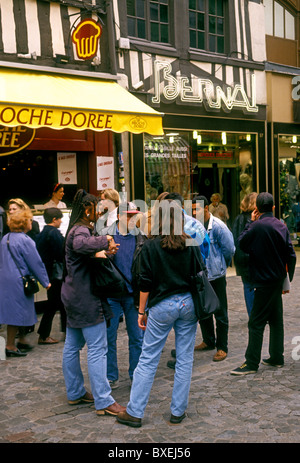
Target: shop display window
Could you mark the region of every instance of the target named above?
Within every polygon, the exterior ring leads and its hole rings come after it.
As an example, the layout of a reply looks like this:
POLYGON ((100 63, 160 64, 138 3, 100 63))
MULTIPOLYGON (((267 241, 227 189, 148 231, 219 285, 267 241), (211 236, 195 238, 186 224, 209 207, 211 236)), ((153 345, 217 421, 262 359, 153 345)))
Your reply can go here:
POLYGON ((300 236, 300 138, 295 135, 279 135, 279 170, 280 174, 279 179, 280 205, 280 217, 286 224, 291 234, 292 238, 296 239, 297 235, 300 236))
POLYGON ((220 193, 229 210, 231 220, 240 212, 239 204, 243 197, 256 189, 256 164, 257 138, 256 134, 248 134, 205 131, 183 131, 167 130, 164 136, 158 137, 145 136, 144 157, 145 155, 146 201, 148 206, 164 191, 180 193, 186 201, 198 195, 205 195, 209 200, 213 193, 220 193))

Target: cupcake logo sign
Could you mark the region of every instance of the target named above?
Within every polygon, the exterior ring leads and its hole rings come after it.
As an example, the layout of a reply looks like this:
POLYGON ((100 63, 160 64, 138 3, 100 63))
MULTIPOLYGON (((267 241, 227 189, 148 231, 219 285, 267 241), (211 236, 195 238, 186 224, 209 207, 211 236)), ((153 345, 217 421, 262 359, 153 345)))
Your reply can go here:
POLYGON ((72 40, 76 47, 77 56, 81 59, 87 60, 92 58, 96 55, 98 47, 98 43, 102 32, 102 28, 99 23, 94 20, 90 18, 82 21, 79 23, 73 32, 72 36, 72 40))

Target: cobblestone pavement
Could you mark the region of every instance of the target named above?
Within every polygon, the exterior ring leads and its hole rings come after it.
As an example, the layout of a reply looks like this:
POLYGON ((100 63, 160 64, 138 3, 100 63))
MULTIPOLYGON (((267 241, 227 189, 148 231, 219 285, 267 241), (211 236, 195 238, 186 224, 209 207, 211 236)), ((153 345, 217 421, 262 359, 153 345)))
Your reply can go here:
MULTIPOLYGON (((300 442, 300 362, 297 358, 300 352, 300 269, 297 268, 291 294, 284 296, 285 344, 285 367, 280 369, 261 365, 256 374, 243 377, 230 376, 230 370, 243 363, 247 340, 247 316, 240 277, 227 276, 230 327, 229 332, 229 355, 224 361, 217 363, 212 361, 214 352, 195 352, 193 373, 187 417, 179 426, 169 424, 171 395, 174 372, 165 365, 170 358, 170 352, 174 345, 174 333, 171 332, 163 352, 141 428, 135 429, 118 424, 113 416, 98 417, 92 405, 83 404, 71 407, 67 403, 61 365, 64 342, 49 346, 38 346, 36 331, 28 336, 35 345, 35 349, 22 359, 12 358, 0 362, 0 443, 98 443, 117 444, 158 443, 162 444, 223 443, 296 443, 300 442)), ((125 405, 129 399, 130 383, 127 372, 128 364, 127 336, 125 322, 120 324, 118 339, 118 350, 120 373, 119 388, 112 391, 116 401, 125 405)), ((86 347, 82 352, 82 365, 88 388, 88 379, 86 363, 86 347)), ((262 356, 268 356, 268 333, 266 329, 262 356)), ((59 316, 56 315, 52 336, 59 336, 59 316)), ((196 343, 201 341, 200 331, 198 327, 196 343)), ((0 336, 7 336, 3 326, 0 331, 0 336)))

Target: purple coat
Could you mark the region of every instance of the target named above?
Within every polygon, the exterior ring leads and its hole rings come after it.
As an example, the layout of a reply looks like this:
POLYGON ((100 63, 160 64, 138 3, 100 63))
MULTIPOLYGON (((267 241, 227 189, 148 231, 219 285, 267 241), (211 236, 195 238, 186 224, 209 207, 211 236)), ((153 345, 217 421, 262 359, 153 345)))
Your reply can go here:
POLYGON ((70 231, 67 237, 66 243, 65 256, 66 261, 67 275, 62 285, 61 297, 67 313, 67 325, 72 328, 82 328, 94 325, 104 321, 104 315, 103 306, 99 298, 92 294, 91 290, 90 267, 90 259, 98 251, 108 248, 108 242, 106 236, 92 236, 91 231, 86 225, 75 225, 70 231))
POLYGON ((49 285, 49 279, 44 265, 37 251, 35 242, 28 236, 24 233, 11 232, 3 237, 0 244, 0 324, 4 324, 16 326, 31 326, 37 322, 37 320, 34 303, 34 296, 25 296, 24 291, 22 278, 16 265, 8 249, 7 240, 9 235, 10 249, 23 275, 30 274, 34 275, 44 288, 49 285))

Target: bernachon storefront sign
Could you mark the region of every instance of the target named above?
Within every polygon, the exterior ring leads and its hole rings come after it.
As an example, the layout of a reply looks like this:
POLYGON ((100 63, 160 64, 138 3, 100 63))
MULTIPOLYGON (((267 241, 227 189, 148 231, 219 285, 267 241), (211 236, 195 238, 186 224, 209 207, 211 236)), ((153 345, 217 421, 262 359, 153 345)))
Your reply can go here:
POLYGON ((20 126, 14 127, 8 127, 0 126, 0 156, 4 156, 7 155, 12 154, 21 150, 30 145, 33 140, 35 136, 35 130, 25 127, 20 126))

